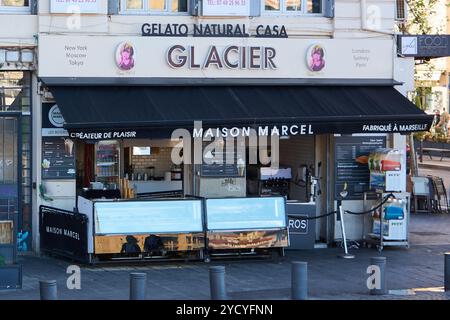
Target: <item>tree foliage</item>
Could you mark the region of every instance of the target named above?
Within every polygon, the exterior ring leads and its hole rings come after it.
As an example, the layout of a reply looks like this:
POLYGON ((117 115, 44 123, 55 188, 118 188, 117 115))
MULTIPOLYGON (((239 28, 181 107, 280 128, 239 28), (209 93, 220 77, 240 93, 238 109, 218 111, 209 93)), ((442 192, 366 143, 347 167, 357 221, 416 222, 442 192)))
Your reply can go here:
POLYGON ((409 16, 408 21, 406 25, 406 32, 412 34, 426 34, 437 33, 442 32, 441 28, 433 23, 435 17, 437 13, 436 5, 443 0, 406 0, 408 7, 409 16))
MULTIPOLYGON (((408 22, 402 27, 404 33, 411 34, 438 34, 443 32, 444 23, 437 23, 438 11, 443 0, 405 0, 408 6, 408 22)), ((426 60, 416 61, 415 75, 416 85, 416 90, 414 94, 413 100, 419 108, 426 109, 425 97, 433 94, 429 84, 421 82, 422 76, 431 77, 435 70, 435 66, 431 59, 426 60)))

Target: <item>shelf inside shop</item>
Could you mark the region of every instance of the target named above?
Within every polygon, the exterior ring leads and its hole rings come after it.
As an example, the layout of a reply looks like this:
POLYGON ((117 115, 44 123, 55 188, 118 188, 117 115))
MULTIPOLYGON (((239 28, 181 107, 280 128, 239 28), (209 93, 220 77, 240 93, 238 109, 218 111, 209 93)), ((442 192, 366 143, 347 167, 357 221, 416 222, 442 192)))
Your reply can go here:
POLYGON ((112 166, 117 164, 117 162, 99 162, 98 161, 97 166, 112 166))
POLYGON ((118 175, 116 174, 114 175, 97 175, 97 178, 105 178, 118 177, 118 175))

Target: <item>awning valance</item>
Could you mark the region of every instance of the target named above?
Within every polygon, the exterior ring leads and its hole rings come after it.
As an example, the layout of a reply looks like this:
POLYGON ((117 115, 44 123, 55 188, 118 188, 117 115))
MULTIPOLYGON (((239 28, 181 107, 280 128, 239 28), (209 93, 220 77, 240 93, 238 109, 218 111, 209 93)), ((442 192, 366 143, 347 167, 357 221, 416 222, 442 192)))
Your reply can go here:
POLYGON ((192 128, 195 121, 202 121, 203 127, 214 128, 253 126, 305 126, 305 130, 293 130, 302 134, 339 133, 343 134, 358 133, 381 133, 398 132, 403 133, 428 130, 433 118, 420 110, 392 87, 386 86, 221 86, 156 86, 152 87, 138 86, 52 86, 50 88, 65 120, 65 128, 74 133, 85 133, 127 130, 135 131, 136 135, 120 137, 152 137, 151 132, 181 128, 192 128))

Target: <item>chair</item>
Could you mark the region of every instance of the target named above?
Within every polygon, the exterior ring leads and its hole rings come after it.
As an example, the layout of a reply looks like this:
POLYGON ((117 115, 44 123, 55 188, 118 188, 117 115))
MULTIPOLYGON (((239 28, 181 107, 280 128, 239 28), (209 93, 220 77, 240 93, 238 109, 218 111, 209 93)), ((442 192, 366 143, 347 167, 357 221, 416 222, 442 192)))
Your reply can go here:
POLYGON ((414 212, 432 212, 432 189, 431 191, 432 186, 430 182, 430 177, 424 177, 418 176, 416 177, 411 177, 413 185, 414 210, 414 212), (419 201, 424 201, 423 209, 420 209, 419 201))
POLYGON ((433 203, 434 202, 435 202, 433 206, 436 212, 441 213, 450 213, 449 202, 448 203, 447 192, 442 178, 436 176, 432 176, 433 190, 435 194, 433 203), (442 201, 444 201, 445 205, 445 210, 442 205, 442 201))

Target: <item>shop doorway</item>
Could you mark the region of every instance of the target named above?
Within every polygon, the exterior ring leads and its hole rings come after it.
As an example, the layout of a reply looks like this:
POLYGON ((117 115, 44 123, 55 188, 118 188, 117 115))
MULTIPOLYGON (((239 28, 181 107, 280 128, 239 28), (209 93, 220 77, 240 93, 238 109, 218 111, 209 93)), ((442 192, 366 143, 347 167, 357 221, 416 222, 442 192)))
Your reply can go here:
POLYGON ((0 256, 2 256, 6 263, 13 263, 17 253, 17 233, 19 221, 19 214, 21 211, 21 184, 22 178, 21 169, 21 154, 19 129, 20 127, 20 116, 4 116, 0 114, 0 256))
POLYGON ((95 145, 92 143, 87 143, 82 141, 76 140, 76 170, 77 174, 76 181, 76 187, 79 192, 83 188, 88 188, 91 182, 95 181, 94 165, 95 149, 95 145))

